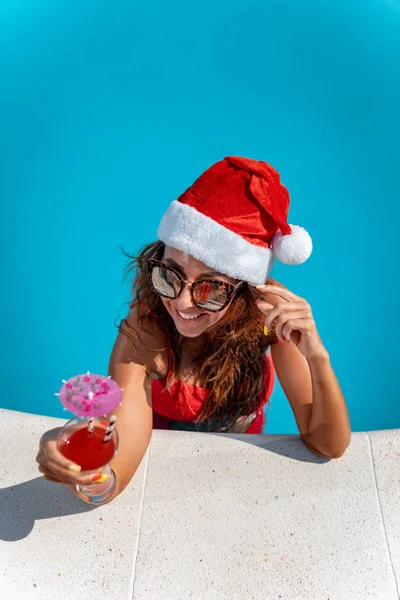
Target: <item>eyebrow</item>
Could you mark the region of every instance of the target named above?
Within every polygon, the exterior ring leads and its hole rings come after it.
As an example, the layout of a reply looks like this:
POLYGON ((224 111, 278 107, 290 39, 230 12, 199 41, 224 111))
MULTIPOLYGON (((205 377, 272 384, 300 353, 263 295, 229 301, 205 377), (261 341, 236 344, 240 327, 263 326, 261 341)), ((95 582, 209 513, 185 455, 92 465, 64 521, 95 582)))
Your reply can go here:
MULTIPOLYGON (((173 259, 167 258, 166 261, 169 264, 182 274, 183 276, 187 277, 187 275, 181 265, 180 265, 175 261, 173 259)), ((225 277, 222 274, 215 271, 208 271, 210 272, 205 272, 200 274, 199 277, 205 277, 212 276, 225 277)))

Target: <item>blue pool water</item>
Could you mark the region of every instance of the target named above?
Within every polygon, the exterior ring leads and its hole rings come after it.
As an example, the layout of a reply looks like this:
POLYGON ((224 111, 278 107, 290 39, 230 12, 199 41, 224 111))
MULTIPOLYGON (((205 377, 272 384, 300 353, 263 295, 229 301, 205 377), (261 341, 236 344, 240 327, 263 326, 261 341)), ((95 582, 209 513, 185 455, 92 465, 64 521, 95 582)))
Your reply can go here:
MULTIPOLYGON (((0 196, 4 213, 1 238, 1 319, 2 407, 63 417, 55 396, 62 379, 86 370, 105 373, 115 333, 114 320, 124 314, 129 288, 120 284, 124 261, 118 245, 132 251, 154 238, 158 223, 169 202, 185 189, 204 168, 230 153, 266 160, 278 168, 292 195, 291 222, 304 225, 313 236, 315 251, 308 263, 298 268, 277 266, 273 275, 309 301, 347 399, 353 431, 400 427, 400 405, 397 392, 396 266, 399 208, 398 156, 400 89, 400 4, 394 0, 352 0, 285 2, 266 0, 203 2, 112 2, 85 0, 35 1, 17 0, 0 4, 0 69, 3 77, 0 98, 0 196)), ((291 433, 297 431, 290 407, 279 386, 273 396, 267 432, 291 433)))

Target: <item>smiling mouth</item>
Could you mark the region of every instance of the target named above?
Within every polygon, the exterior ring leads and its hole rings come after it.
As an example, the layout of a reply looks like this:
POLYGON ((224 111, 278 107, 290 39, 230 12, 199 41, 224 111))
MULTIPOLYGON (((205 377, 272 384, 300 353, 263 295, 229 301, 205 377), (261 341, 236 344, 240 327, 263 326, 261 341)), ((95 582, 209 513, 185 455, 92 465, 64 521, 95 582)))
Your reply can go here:
POLYGON ((179 319, 184 322, 187 323, 196 321, 207 315, 203 313, 204 314, 196 315, 187 315, 177 310, 175 310, 175 312, 179 319))

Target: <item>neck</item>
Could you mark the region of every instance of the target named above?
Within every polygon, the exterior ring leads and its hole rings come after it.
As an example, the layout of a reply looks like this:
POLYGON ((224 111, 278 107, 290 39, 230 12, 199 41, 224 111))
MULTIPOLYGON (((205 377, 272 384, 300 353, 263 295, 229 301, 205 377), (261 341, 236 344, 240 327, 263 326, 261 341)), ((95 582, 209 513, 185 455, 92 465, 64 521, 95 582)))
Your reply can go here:
POLYGON ((203 334, 195 338, 184 338, 182 342, 183 347, 185 351, 188 355, 194 355, 200 352, 204 349, 206 342, 206 336, 203 334))

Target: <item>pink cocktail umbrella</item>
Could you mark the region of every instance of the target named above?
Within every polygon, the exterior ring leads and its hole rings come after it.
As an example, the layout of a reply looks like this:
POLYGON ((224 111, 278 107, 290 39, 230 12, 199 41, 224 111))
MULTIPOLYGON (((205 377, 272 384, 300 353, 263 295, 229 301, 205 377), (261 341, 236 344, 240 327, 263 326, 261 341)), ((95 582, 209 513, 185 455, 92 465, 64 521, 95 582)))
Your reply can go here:
POLYGON ((114 410, 121 404, 123 391, 116 382, 109 377, 88 373, 71 377, 68 381, 63 381, 63 385, 58 395, 63 406, 76 415, 89 417, 100 416, 104 416, 114 410))

